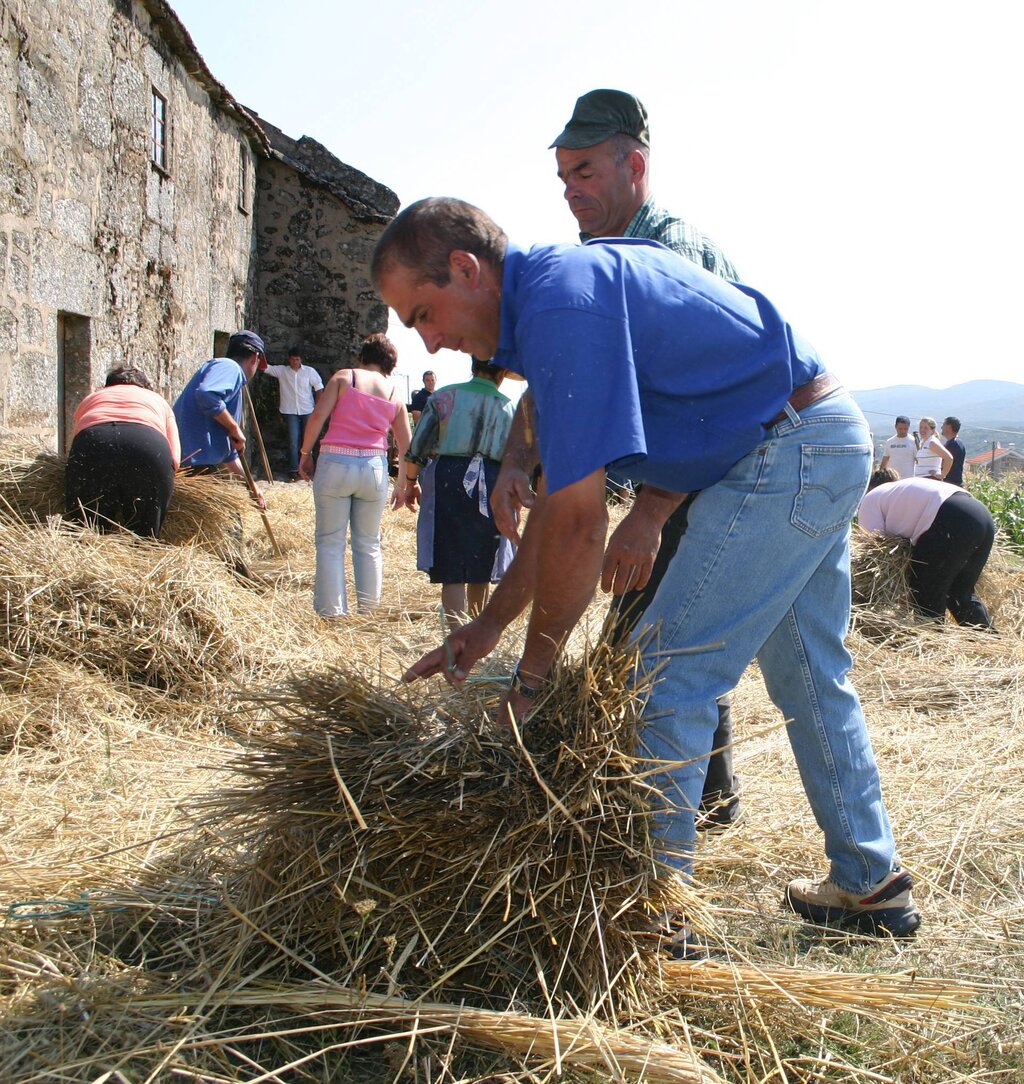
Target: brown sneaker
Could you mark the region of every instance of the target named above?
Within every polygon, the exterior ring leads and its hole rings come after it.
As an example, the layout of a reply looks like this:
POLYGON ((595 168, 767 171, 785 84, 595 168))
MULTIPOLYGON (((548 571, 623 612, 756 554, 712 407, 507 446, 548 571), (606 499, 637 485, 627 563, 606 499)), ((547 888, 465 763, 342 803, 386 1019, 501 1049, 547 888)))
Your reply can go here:
POLYGON ((871 936, 912 937, 922 922, 920 913, 914 905, 911 892, 912 878, 907 871, 895 870, 863 895, 843 889, 830 880, 817 882, 806 879, 792 880, 787 887, 785 901, 796 913, 813 922, 852 926, 871 936))

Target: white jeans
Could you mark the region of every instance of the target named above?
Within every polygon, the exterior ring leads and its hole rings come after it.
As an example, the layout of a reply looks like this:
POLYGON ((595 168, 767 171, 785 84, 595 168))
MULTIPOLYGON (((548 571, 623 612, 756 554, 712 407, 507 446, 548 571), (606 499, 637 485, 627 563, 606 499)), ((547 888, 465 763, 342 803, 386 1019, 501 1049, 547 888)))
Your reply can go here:
POLYGON ((382 558, 380 542, 380 525, 388 494, 387 462, 384 455, 366 457, 323 453, 319 456, 313 482, 316 523, 316 567, 314 597, 314 608, 317 614, 327 617, 348 615, 345 575, 345 552, 346 534, 350 525, 354 576, 359 612, 369 612, 380 602, 382 577, 382 558))

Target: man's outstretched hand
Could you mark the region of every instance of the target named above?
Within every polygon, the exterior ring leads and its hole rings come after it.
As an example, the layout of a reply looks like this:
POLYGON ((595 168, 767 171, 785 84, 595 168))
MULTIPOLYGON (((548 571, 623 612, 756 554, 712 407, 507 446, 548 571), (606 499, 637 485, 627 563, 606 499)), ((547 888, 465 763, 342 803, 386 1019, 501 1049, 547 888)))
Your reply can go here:
POLYGON ((602 567, 601 587, 605 592, 610 591, 616 595, 623 595, 629 590, 643 588, 649 580, 660 544, 660 523, 647 517, 635 504, 613 531, 606 550, 602 567))
POLYGON ((490 653, 498 643, 502 629, 480 616, 449 635, 445 644, 423 656, 403 675, 403 681, 409 682, 439 674, 455 687, 462 688, 469 673, 475 664, 490 653))
POLYGON ((508 462, 504 462, 490 497, 492 511, 495 523, 500 533, 518 546, 522 541, 519 530, 520 510, 524 508, 532 508, 535 501, 535 495, 530 483, 530 476, 526 471, 508 462))

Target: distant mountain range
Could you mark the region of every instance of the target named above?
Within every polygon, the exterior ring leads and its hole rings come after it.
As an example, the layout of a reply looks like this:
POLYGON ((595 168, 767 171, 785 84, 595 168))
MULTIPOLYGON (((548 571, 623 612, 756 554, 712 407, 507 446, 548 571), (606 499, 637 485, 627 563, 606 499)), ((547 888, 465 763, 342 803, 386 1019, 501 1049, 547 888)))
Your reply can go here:
POLYGON ((1024 450, 1024 384, 1004 381, 976 380, 940 390, 918 385, 901 385, 852 393, 869 421, 876 443, 892 434, 894 419, 899 414, 907 414, 911 419, 914 430, 921 416, 935 416, 940 426, 944 417, 952 415, 960 418, 962 424, 961 435, 970 456, 991 448, 994 441, 1005 447, 1012 443, 1024 450))

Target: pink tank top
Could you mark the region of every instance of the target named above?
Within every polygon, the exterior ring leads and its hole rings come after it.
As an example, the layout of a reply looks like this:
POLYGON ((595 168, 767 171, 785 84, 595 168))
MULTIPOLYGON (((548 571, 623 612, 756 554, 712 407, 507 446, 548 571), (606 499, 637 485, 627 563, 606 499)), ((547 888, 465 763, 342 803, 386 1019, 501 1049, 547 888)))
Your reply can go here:
POLYGON ((360 390, 355 384, 356 377, 353 369, 351 387, 341 394, 332 413, 328 429, 321 443, 363 449, 375 449, 386 450, 388 429, 398 413, 401 404, 360 390))

